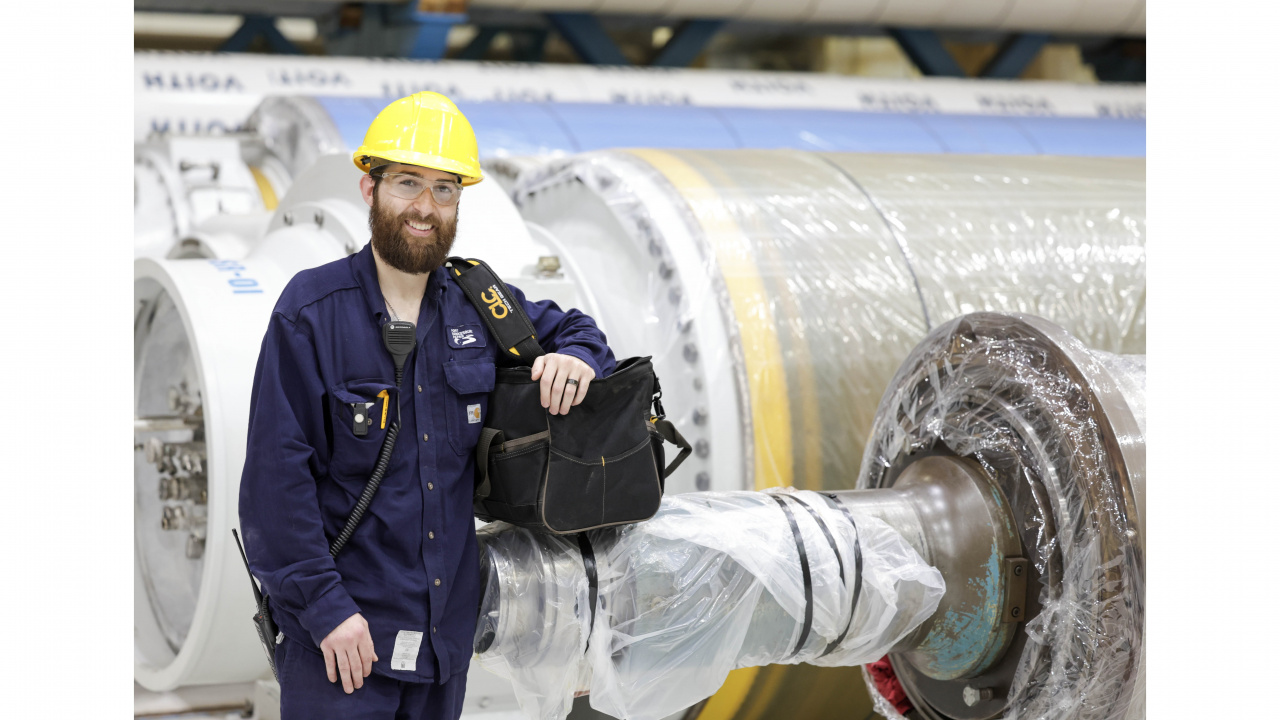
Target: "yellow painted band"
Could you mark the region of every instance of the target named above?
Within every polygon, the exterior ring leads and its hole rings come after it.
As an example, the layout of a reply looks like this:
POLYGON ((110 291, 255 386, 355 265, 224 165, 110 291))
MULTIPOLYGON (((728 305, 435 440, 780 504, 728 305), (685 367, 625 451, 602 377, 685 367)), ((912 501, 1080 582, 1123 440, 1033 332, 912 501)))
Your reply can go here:
POLYGON ((267 177, 257 167, 251 166, 249 168, 261 195, 264 208, 269 211, 274 211, 278 205, 278 200, 275 191, 267 177))
POLYGON ((740 335, 747 372, 755 454, 754 489, 793 485, 791 423, 786 374, 769 297, 756 265, 750 240, 725 206, 719 193, 700 173, 684 161, 664 151, 645 149, 634 149, 629 151, 663 173, 685 198, 702 228, 713 250, 729 293, 740 335))
MULTIPOLYGON (((803 455, 791 464, 792 472, 798 474, 789 485, 802 489, 818 490, 824 488, 822 457, 823 428, 810 348, 803 330, 804 318, 792 284, 787 261, 772 238, 774 230, 760 213, 753 213, 746 217, 743 227, 749 237, 767 237, 766 241, 755 243, 754 249, 757 254, 757 265, 782 270, 760 275, 770 294, 770 306, 777 334, 784 340, 791 358, 788 388, 799 385, 799 392, 789 393, 790 413, 800 415, 803 455)), ((723 189, 735 192, 743 186, 720 165, 703 167, 703 172, 723 189)))

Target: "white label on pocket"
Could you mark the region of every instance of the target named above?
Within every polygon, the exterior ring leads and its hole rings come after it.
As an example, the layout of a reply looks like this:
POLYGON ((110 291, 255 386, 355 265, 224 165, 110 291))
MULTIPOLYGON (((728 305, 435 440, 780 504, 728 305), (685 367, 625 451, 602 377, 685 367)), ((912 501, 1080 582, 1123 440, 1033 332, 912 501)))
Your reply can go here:
POLYGON ((481 423, 481 405, 477 404, 472 405, 468 405, 467 408, 468 424, 481 423))
POLYGON ((416 671, 416 660, 423 636, 423 632, 416 631, 400 630, 397 635, 391 661, 391 669, 396 670, 416 671))

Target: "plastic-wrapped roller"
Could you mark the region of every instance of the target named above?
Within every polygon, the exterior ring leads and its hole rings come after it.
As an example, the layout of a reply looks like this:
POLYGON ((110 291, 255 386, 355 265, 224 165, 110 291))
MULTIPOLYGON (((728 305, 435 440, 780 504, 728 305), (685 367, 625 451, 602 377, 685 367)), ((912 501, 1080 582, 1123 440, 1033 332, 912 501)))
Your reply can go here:
MULTIPOLYGON (((656 518, 636 526, 589 533, 576 541, 494 524, 483 532, 487 586, 476 640, 482 662, 511 676, 526 713, 539 718, 562 718, 574 690, 590 690, 592 706, 617 717, 658 718, 688 707, 723 685, 730 670, 778 662, 844 666, 874 661, 887 651, 917 714, 930 720, 1039 718, 1133 720, 1144 717, 1144 360, 1089 350, 1055 324, 1030 316, 976 313, 944 323, 913 350, 884 396, 858 490, 695 493, 667 497, 656 518)), ((902 717, 874 690, 878 710, 889 717, 902 717)))
MULTIPOLYGON (((1007 718, 1130 720, 1145 717, 1145 357, 1092 351, 1058 327, 1037 318, 975 313, 944 324, 915 349, 896 375, 879 409, 858 484, 864 488, 894 488, 909 467, 923 457, 966 458, 979 464, 1000 488, 1019 533, 1028 571, 1024 631, 1017 635, 1002 658, 955 678, 910 652, 889 657, 916 711, 930 720, 1002 717, 1007 718)), ((888 717, 899 717, 880 697, 877 708, 888 717)), ((959 630, 939 626, 939 638, 959 630)))
POLYGON ((1143 162, 1114 159, 1016 158, 817 154, 789 151, 682 151, 636 150, 585 154, 525 175, 514 192, 524 217, 554 235, 586 294, 595 298, 604 318, 640 318, 641 322, 606 324, 611 342, 622 353, 652 354, 668 395, 667 407, 687 436, 703 445, 678 491, 785 485, 813 489, 851 487, 877 402, 897 366, 930 327, 962 313, 984 310, 1034 313, 1062 324, 1092 347, 1118 352, 1140 352, 1145 344, 1145 228, 1143 162))

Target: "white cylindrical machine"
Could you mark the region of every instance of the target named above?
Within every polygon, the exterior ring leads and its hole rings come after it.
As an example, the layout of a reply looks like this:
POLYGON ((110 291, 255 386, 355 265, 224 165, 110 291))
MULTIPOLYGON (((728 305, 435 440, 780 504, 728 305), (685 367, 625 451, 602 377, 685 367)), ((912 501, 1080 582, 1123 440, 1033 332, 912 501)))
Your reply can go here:
POLYGON ((269 217, 291 181, 291 173, 252 135, 229 135, 221 136, 157 136, 135 145, 134 195, 135 257, 242 257, 248 250, 247 241, 264 233, 269 217))
MULTIPOLYGON (((1130 352, 1145 345, 1142 160, 819 155, 795 152, 696 152, 620 151, 577 156, 521 181, 515 194, 522 218, 497 184, 482 183, 464 192, 456 253, 480 257, 533 298, 549 297, 596 317, 618 356, 653 355, 669 415, 697 450, 667 485, 670 491, 759 489, 780 484, 810 490, 852 488, 877 400, 909 349, 942 320, 973 310, 1032 311, 1066 325, 1093 347, 1130 352)), ((367 240, 366 216, 349 158, 332 155, 302 175, 282 201, 260 246, 240 261, 138 260, 134 279, 139 308, 135 337, 140 449, 136 469, 138 681, 148 687, 232 681, 258 675, 261 652, 243 614, 251 605, 242 567, 226 540, 234 515, 254 361, 271 305, 292 272, 352 253, 367 240)))
MULTIPOLYGON (((913 350, 893 380, 877 411, 870 450, 852 491, 694 493, 666 498, 657 516, 642 525, 593 531, 575 542, 497 523, 482 532, 486 589, 475 645, 483 661, 512 676, 525 713, 541 720, 562 719, 575 690, 590 688, 592 706, 616 717, 655 720, 693 705, 720 687, 732 669, 775 663, 845 666, 878 661, 887 651, 917 715, 933 720, 1038 719, 1138 720, 1145 717, 1144 642, 1145 570, 1145 357, 1091 351, 1060 327, 1034 316, 974 313, 940 325, 913 350)), ((873 687, 877 709, 888 718, 902 717, 873 687)), ((849 709, 829 706, 827 717, 849 709)))

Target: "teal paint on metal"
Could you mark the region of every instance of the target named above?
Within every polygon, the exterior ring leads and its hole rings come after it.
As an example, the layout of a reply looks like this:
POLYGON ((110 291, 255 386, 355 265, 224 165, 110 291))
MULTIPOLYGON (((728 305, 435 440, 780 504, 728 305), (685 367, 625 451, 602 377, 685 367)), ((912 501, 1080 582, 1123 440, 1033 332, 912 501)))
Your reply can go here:
POLYGON ((968 583, 977 592, 980 602, 972 607, 949 608, 915 652, 925 655, 930 659, 928 666, 919 668, 935 679, 954 679, 970 675, 992 662, 1003 649, 1005 635, 1009 629, 1002 623, 1004 586, 1003 569, 1003 555, 993 540, 988 558, 983 564, 981 571, 970 576, 968 583))

